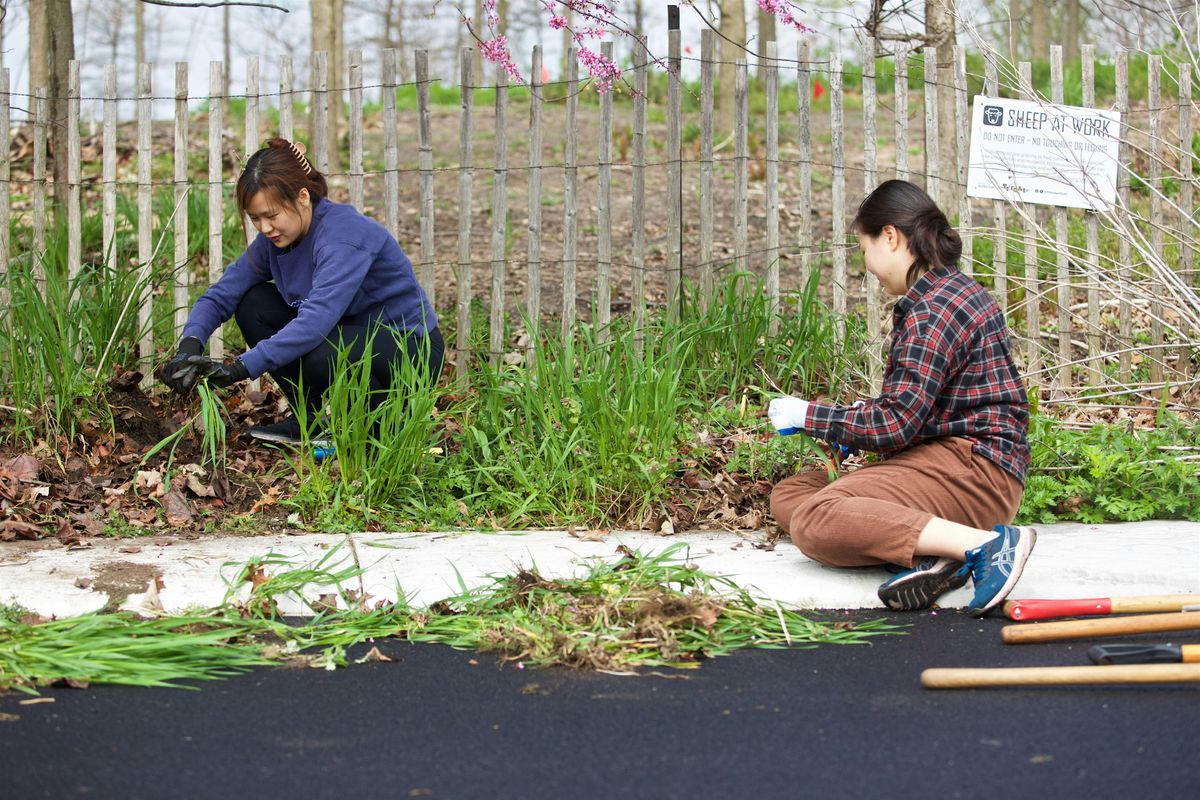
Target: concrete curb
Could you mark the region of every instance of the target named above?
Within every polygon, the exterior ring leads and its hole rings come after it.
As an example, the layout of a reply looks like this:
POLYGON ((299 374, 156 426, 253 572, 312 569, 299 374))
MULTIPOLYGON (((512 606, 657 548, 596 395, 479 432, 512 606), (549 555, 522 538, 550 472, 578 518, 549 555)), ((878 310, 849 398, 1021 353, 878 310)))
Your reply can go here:
MULTIPOLYGON (((809 560, 789 543, 780 542, 773 551, 760 550, 761 537, 727 532, 693 532, 665 537, 642 532, 616 531, 595 542, 573 537, 560 530, 494 533, 361 534, 96 541, 88 549, 68 550, 56 544, 14 543, 0 545, 0 603, 17 603, 45 616, 71 616, 98 610, 124 595, 123 607, 146 609, 160 606, 168 612, 220 604, 239 565, 272 553, 301 568, 328 557, 327 567, 361 566, 365 572, 348 587, 366 593, 371 600, 394 600, 399 586, 414 605, 425 605, 487 581, 487 577, 534 565, 547 578, 576 574, 585 558, 615 558, 618 543, 646 554, 682 544, 682 554, 708 572, 725 576, 759 597, 797 608, 879 608, 875 589, 887 576, 881 568, 829 569, 809 560)), ((1066 523, 1038 526, 1039 540, 1014 597, 1083 597, 1200 592, 1200 524, 1175 521, 1096 525, 1066 523)), ((971 599, 970 585, 942 597, 942 607, 961 607, 971 599)), ((302 604, 281 604, 286 613, 300 613, 302 604)), ((309 599, 332 590, 313 588, 309 599)))

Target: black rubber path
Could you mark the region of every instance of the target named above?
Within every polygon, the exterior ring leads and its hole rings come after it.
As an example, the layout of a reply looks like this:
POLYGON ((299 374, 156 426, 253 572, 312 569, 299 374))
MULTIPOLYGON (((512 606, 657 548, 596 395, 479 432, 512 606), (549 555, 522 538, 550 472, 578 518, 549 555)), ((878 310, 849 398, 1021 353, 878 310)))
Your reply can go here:
POLYGON ((1001 620, 978 620, 944 611, 889 617, 913 625, 908 635, 877 638, 871 646, 827 646, 808 651, 750 651, 708 662, 700 670, 669 672, 675 679, 622 677, 498 666, 493 657, 428 645, 380 643, 399 662, 356 665, 342 671, 268 670, 202 686, 200 691, 127 689, 49 690, 54 703, 19 706, 20 695, 0 696, 0 712, 21 717, 0 723, 0 797, 5 798, 465 798, 865 798, 1169 798, 1196 797, 1200 778, 1200 686, 924 691, 917 680, 923 667, 1085 664, 1088 642, 1013 646, 1000 644, 1001 620))

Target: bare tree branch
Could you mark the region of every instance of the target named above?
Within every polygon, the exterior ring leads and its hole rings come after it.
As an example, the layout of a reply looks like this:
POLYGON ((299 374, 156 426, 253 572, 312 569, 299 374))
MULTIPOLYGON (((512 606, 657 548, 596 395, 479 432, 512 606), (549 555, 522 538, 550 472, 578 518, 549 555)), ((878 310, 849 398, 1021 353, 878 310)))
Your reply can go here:
POLYGON ((230 6, 244 6, 277 10, 290 14, 290 10, 284 7, 268 3, 252 2, 245 2, 241 0, 227 0, 220 2, 176 2, 172 0, 139 0, 143 3, 160 6, 190 8, 214 8, 230 6))

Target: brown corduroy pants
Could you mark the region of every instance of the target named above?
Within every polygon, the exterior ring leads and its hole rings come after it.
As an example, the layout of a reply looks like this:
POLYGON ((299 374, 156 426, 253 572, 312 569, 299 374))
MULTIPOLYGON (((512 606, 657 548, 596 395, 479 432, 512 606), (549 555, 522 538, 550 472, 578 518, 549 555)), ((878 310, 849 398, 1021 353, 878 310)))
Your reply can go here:
POLYGON ((995 463, 973 452, 971 442, 963 438, 949 437, 919 444, 886 460, 865 465, 830 482, 827 470, 808 471, 781 481, 772 491, 769 505, 778 524, 804 554, 828 566, 851 567, 890 563, 911 568, 918 535, 933 516, 988 531, 997 524, 1010 524, 1020 504, 1023 487, 1017 479, 995 463))

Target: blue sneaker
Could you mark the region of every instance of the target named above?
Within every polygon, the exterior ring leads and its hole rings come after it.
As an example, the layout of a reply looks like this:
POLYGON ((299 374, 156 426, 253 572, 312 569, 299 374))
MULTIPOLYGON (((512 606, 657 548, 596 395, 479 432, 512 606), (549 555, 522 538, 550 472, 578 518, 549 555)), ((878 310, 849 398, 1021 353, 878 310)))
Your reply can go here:
POLYGON ((1033 528, 998 525, 994 528, 998 534, 994 539, 965 553, 966 559, 964 571, 969 570, 976 593, 967 608, 973 616, 982 616, 1002 602, 1014 588, 1022 573, 1025 564, 1036 542, 1036 532, 1033 528))
POLYGON ((921 558, 913 568, 901 571, 878 588, 878 597, 888 608, 904 611, 929 608, 939 596, 966 583, 968 574, 963 562, 944 557, 927 556, 921 558))

